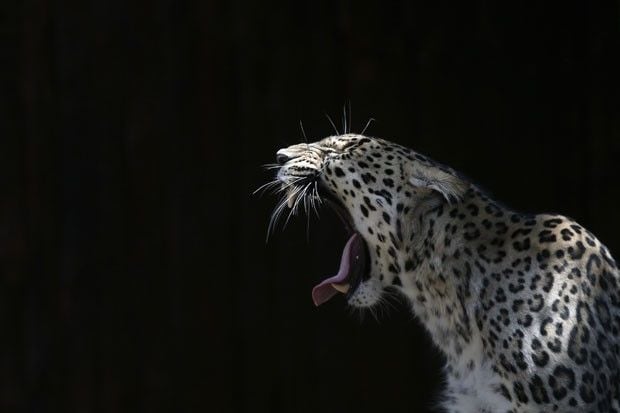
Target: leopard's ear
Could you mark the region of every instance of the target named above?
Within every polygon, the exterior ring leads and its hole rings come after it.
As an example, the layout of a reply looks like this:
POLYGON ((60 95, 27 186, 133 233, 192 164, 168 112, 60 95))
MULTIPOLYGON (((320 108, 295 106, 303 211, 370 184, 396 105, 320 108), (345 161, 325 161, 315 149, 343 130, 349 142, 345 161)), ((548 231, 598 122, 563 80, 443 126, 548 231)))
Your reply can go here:
POLYGON ((463 196, 469 187, 468 183, 453 173, 437 166, 418 165, 409 170, 409 183, 416 188, 428 189, 441 195, 451 204, 458 202, 463 196))

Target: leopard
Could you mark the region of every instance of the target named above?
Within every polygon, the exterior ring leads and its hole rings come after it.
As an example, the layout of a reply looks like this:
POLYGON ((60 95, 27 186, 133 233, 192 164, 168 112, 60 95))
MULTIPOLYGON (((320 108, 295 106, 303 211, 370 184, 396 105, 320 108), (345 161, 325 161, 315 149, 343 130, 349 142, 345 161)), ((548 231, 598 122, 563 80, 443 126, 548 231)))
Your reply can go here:
POLYGON ((488 192, 457 171, 407 147, 379 138, 349 132, 283 148, 276 151, 275 179, 267 184, 282 196, 271 218, 270 227, 282 217, 327 206, 337 213, 349 235, 337 274, 324 280, 313 289, 312 298, 317 306, 340 294, 349 306, 363 310, 378 305, 387 291, 398 291, 443 356, 445 385, 437 402, 438 411, 453 413, 522 413, 557 412, 620 413, 620 298, 618 266, 608 250, 592 233, 569 217, 555 214, 531 214, 516 212, 491 197, 488 192))

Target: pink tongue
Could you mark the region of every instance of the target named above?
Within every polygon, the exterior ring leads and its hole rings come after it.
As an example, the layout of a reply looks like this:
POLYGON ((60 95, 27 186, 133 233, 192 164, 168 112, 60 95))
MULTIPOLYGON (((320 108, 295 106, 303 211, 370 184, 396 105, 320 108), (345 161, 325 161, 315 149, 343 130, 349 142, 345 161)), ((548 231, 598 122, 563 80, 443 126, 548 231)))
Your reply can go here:
POLYGON ((360 242, 360 234, 354 233, 348 241, 344 248, 338 273, 331 277, 324 280, 313 288, 312 293, 312 298, 316 306, 323 304, 339 292, 333 287, 333 283, 341 283, 346 280, 349 275, 351 267, 351 251, 355 245, 353 245, 360 242))

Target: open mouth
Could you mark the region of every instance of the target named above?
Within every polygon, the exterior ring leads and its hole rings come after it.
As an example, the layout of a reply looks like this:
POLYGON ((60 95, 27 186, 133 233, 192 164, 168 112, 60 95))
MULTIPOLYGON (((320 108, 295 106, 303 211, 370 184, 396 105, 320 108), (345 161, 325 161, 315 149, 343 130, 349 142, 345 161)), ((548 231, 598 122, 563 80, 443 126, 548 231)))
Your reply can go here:
POLYGON ((336 274, 323 280, 312 289, 312 298, 315 305, 318 306, 326 302, 339 293, 345 294, 347 299, 353 295, 363 279, 367 279, 370 271, 369 256, 366 243, 360 233, 355 230, 352 217, 346 207, 327 190, 319 186, 319 194, 322 200, 334 210, 342 222, 349 236, 349 238, 343 250, 339 268, 336 274))
POLYGON ((368 270, 367 262, 368 258, 367 247, 360 234, 355 232, 349 239, 344 248, 342 255, 339 269, 336 275, 327 278, 314 287, 312 291, 312 298, 315 305, 318 306, 324 303, 340 292, 345 294, 349 298, 357 288, 368 270))

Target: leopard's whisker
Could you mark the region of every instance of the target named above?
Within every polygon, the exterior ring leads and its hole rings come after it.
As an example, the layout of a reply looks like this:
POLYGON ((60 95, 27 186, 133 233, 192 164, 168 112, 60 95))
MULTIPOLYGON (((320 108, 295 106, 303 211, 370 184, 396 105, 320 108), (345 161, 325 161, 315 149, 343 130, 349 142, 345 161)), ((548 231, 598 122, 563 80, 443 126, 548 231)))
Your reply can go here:
POLYGON ((375 119, 370 117, 360 134, 363 135, 367 129, 375 119))
POLYGON ((280 183, 277 179, 272 181, 271 181, 264 184, 260 186, 254 191, 253 190, 252 195, 256 195, 258 193, 262 193, 271 189, 275 186, 280 184, 280 183))
POLYGON ((306 144, 307 149, 309 144, 307 137, 307 136, 304 129, 302 120, 300 120, 299 123, 302 134, 303 137, 306 144))
POLYGON ((325 115, 333 128, 337 135, 341 135, 340 134, 335 124, 329 115, 326 113, 325 115))

